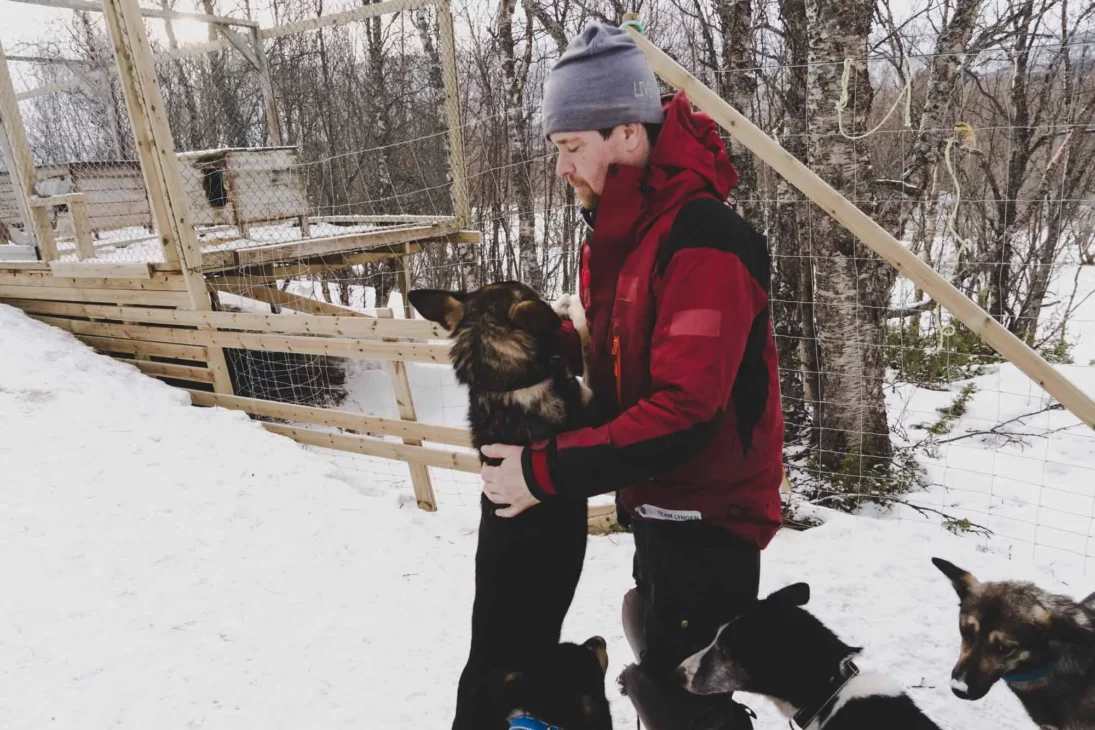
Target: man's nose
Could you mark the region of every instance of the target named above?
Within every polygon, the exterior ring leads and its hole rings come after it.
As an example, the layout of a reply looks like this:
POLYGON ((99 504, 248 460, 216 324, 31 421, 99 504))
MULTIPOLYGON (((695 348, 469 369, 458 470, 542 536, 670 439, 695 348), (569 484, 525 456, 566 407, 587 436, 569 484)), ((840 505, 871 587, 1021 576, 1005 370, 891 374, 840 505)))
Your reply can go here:
POLYGON ((557 157, 555 169, 556 175, 561 178, 565 178, 566 176, 574 171, 573 165, 566 159, 564 155, 560 154, 557 157))

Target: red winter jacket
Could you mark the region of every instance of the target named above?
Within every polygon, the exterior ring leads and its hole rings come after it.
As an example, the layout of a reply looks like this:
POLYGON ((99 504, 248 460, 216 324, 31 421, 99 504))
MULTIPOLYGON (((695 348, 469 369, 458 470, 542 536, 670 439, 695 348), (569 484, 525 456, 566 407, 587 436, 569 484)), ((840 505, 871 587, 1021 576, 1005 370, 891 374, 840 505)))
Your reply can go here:
MULTIPOLYGON (((592 389, 605 425, 568 432, 524 450, 524 476, 533 494, 543 501, 556 496, 585 497, 617 490, 619 502, 633 518, 676 520, 702 519, 724 527, 763 549, 780 526, 783 428, 775 348, 768 316, 769 258, 765 240, 723 202, 737 179, 713 120, 693 110, 683 91, 667 101, 665 119, 646 168, 613 165, 609 170, 592 232, 582 251, 580 295, 586 309, 592 344, 592 389)), ((572 352, 578 353, 573 327, 563 330, 572 352)), ((580 354, 573 366, 580 373, 580 354)))

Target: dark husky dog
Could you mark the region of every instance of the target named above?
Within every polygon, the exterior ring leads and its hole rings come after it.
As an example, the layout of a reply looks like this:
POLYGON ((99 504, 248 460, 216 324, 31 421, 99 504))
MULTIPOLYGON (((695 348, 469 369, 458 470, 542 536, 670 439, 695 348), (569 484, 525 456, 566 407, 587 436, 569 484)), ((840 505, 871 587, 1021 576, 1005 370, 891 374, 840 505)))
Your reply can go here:
POLYGON ((809 586, 802 582, 782 589, 755 603, 749 610, 721 628, 710 646, 685 660, 677 670, 684 688, 699 695, 744 691, 769 696, 792 720, 792 727, 807 730, 863 730, 869 727, 890 730, 939 730, 938 726, 925 716, 899 686, 883 674, 859 673, 852 660, 861 650, 848 646, 803 607, 809 600, 809 586))
POLYGON ((523 667, 492 671, 480 686, 475 703, 476 718, 472 726, 486 730, 502 727, 536 730, 546 727, 567 730, 612 730, 611 716, 604 688, 608 659, 604 638, 595 636, 580 645, 568 643, 559 644, 536 656, 530 656, 523 667), (499 725, 499 717, 508 724, 499 725))
MULTIPOLYGON (((454 340, 451 355, 457 379, 468 388, 472 442, 477 449, 491 443, 524 445, 584 425, 584 388, 559 357, 556 335, 562 324, 559 315, 530 288, 515 281, 489 285, 470 293, 425 290, 411 291, 409 300, 425 318, 444 324, 454 340)), ((528 666, 531 657, 541 656, 559 642, 561 628, 580 576, 587 540, 587 506, 585 500, 559 499, 539 504, 510 519, 495 515, 497 507, 484 496, 482 500, 476 559, 476 591, 472 615, 472 637, 469 657, 460 679, 454 730, 486 730, 486 726, 475 724, 475 696, 492 671, 528 666)))
POLYGON ((985 696, 996 681, 1002 678, 1019 699, 1035 723, 1042 727, 1057 730, 1087 730, 1095 727, 1095 594, 1078 603, 1064 596, 1049 593, 1028 582, 980 582, 968 572, 942 559, 933 558, 933 562, 950 580, 960 600, 959 624, 962 642, 959 659, 952 673, 952 690, 961 699, 976 700, 985 696))

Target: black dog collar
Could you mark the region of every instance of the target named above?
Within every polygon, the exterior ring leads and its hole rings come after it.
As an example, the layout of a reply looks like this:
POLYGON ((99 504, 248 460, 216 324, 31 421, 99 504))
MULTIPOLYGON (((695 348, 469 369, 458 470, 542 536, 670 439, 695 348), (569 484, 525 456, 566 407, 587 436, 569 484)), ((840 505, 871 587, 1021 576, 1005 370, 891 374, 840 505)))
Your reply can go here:
POLYGON ((852 657, 848 656, 841 661, 837 673, 830 681, 825 699, 817 703, 811 703, 795 714, 790 723, 792 729, 804 730, 819 716, 831 710, 837 700, 840 693, 851 680, 859 675, 859 669, 852 661, 852 657))

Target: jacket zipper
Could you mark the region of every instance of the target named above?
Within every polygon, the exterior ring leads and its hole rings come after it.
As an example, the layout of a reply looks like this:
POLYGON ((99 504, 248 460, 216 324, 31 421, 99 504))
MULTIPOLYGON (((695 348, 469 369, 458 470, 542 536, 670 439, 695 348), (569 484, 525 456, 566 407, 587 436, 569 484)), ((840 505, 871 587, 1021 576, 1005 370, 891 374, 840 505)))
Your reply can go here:
POLYGON ((613 341, 611 354, 614 356, 614 372, 618 402, 621 409, 623 407, 622 402, 621 358, 620 345, 620 336, 616 333, 614 325, 613 332, 613 341))

